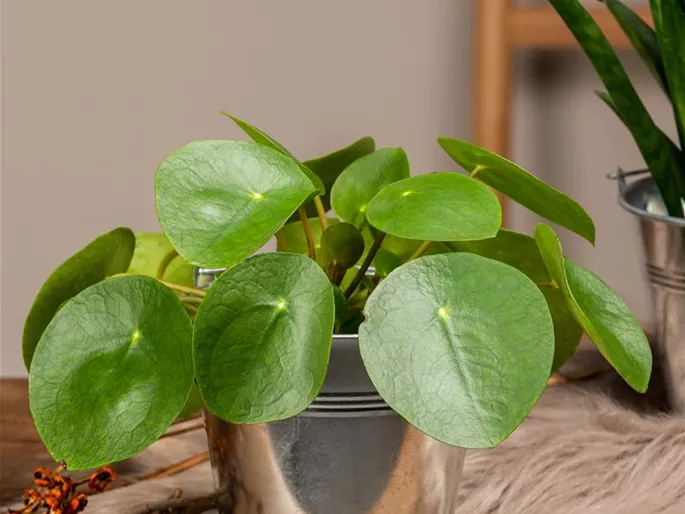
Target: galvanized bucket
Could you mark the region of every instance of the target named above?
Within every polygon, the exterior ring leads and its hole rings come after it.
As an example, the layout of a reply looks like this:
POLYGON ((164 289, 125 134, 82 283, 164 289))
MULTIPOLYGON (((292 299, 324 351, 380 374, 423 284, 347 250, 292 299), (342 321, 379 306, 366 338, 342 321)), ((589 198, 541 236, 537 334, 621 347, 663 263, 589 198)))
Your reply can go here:
POLYGON ((662 360, 667 383, 670 403, 677 410, 685 412, 685 220, 665 215, 661 197, 655 183, 646 170, 626 172, 620 170, 608 177, 618 180, 619 190, 619 202, 621 206, 638 217, 645 251, 645 268, 653 293, 653 304, 657 345, 656 352, 662 360), (629 184, 628 178, 639 178, 629 184))
MULTIPOLYGON (((463 466, 464 450, 439 443, 408 424, 383 401, 368 377, 360 355, 357 335, 334 337, 327 376, 321 393, 306 411, 293 418, 269 424, 232 425, 205 411, 205 419, 212 467, 219 500, 219 511, 226 514, 451 514, 456 506, 457 491, 463 466)), ((198 270, 196 277, 197 287, 209 287, 218 270, 198 270)))

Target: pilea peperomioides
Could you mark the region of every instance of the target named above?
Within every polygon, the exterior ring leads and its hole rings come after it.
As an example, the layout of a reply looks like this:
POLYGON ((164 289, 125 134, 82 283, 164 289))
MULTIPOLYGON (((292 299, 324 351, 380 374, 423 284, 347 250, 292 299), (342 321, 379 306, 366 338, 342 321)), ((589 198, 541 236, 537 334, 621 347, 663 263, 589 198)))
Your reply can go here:
POLYGON ((98 238, 59 267, 40 290, 27 320, 23 339, 25 362, 30 371, 30 405, 38 430, 51 454, 73 469, 90 468, 130 457, 154 442, 177 417, 190 413, 202 403, 217 416, 235 424, 269 422, 298 415, 317 396, 326 374, 333 332, 358 334, 361 353, 370 378, 386 402, 410 423, 439 440, 466 448, 493 447, 505 439, 524 419, 541 394, 550 374, 573 353, 584 331, 633 389, 646 390, 653 358, 644 334, 622 299, 590 271, 566 259, 554 230, 541 223, 532 236, 501 229, 501 207, 491 187, 540 215, 594 243, 594 225, 588 214, 575 202, 508 160, 460 140, 440 139, 439 144, 468 173, 442 172, 410 177, 407 154, 399 148, 376 149, 372 138, 364 138, 330 155, 301 162, 267 134, 244 121, 231 117, 254 141, 197 141, 179 148, 162 161, 156 175, 156 206, 163 234, 135 234, 122 227, 98 238), (208 291, 193 288, 192 267, 227 268, 208 291), (277 252, 252 255, 275 236, 277 252))

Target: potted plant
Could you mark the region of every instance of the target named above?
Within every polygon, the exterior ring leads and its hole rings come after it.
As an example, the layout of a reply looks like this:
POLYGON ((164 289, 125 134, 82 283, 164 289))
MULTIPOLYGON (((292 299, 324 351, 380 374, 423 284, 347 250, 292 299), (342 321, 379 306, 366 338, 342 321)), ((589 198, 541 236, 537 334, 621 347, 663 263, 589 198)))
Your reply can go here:
POLYGON ((619 180, 620 205, 639 218, 646 257, 646 272, 652 287, 658 347, 662 355, 672 405, 679 410, 685 409, 685 348, 682 343, 685 324, 685 267, 683 203, 685 196, 685 69, 685 3, 681 0, 650 0, 654 29, 620 0, 605 0, 606 5, 673 105, 678 142, 673 142, 656 124, 644 106, 611 45, 588 12, 578 0, 550 0, 584 50, 607 89, 597 93, 630 131, 647 165, 647 169, 629 172, 620 171, 611 177, 619 180), (628 184, 626 178, 640 175, 644 177, 628 184))
POLYGON ((30 378, 30 405, 37 429, 51 454, 72 469, 84 469, 129 458, 153 443, 181 413, 195 382, 202 398, 220 509, 224 512, 448 513, 453 506, 465 448, 494 448, 517 428, 541 395, 550 374, 571 355, 584 331, 633 389, 645 391, 651 372, 651 354, 644 333, 621 298, 589 270, 566 259, 553 228, 541 223, 532 236, 501 229, 501 207, 491 187, 551 221, 594 242, 594 222, 577 203, 508 160, 463 141, 445 138, 438 143, 467 173, 443 172, 411 177, 407 155, 399 148, 376 149, 370 137, 323 158, 301 162, 268 135, 243 121, 232 118, 254 141, 197 141, 181 147, 163 160, 156 174, 156 208, 166 238, 137 238, 129 229, 119 228, 98 238, 59 267, 41 289, 28 317, 22 344, 30 378), (197 287, 173 281, 172 264, 187 282, 188 266, 197 266, 197 287), (279 251, 252 255, 275 235, 279 251))

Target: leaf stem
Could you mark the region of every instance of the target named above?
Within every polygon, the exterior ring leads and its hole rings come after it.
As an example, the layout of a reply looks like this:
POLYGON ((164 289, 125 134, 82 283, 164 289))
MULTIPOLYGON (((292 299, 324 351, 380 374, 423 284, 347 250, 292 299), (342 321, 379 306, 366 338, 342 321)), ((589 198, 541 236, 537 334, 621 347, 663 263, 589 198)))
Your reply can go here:
POLYGON ((370 265, 381 246, 386 235, 384 232, 378 231, 375 237, 374 242, 353 280, 344 293, 348 299, 352 295, 357 287, 364 277, 370 265))
POLYGON ((196 297, 192 296, 181 297, 181 302, 184 303, 191 304, 195 304, 200 305, 203 301, 203 299, 201 298, 196 297))
POLYGON ((485 167, 481 165, 477 165, 470 173, 470 177, 475 179, 479 173, 485 169, 485 167))
POLYGON ((279 230, 275 235, 277 241, 281 248, 281 251, 287 252, 288 250, 288 246, 285 238, 282 232, 279 230))
POLYGON ((304 206, 300 206, 298 211, 302 225, 304 230, 308 248, 308 252, 309 256, 312 260, 316 260, 316 255, 314 243, 313 236, 309 222, 307 216, 306 210, 304 206))
POLYGON ((314 197, 314 202, 317 213, 320 223, 322 231, 325 231, 328 226, 328 223, 325 210, 320 196, 318 195, 314 197))
POLYGON ((158 280, 162 283, 171 289, 191 295, 205 297, 207 293, 203 290, 198 289, 177 284, 163 280, 158 280))
POLYGON ((557 289, 559 288, 557 284, 555 282, 551 281, 549 282, 539 282, 535 284, 540 288, 546 288, 557 289))
POLYGON ((432 242, 430 241, 424 241, 417 249, 408 259, 407 262, 415 259, 423 255, 428 248, 432 242))
POLYGON ((173 250, 166 255, 165 255, 163 259, 160 263, 156 272, 155 278, 162 279, 166 270, 173 259, 179 255, 176 250, 173 250))

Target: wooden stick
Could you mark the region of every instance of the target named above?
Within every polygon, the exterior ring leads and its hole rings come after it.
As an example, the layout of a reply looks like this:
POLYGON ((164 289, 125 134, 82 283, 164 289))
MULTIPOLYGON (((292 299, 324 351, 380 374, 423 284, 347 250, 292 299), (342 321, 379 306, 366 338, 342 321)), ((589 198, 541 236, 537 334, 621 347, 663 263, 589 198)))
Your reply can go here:
POLYGON ((181 472, 189 468, 196 466, 209 460, 209 452, 204 452, 156 471, 142 476, 137 479, 140 481, 150 480, 152 479, 171 476, 181 472))

